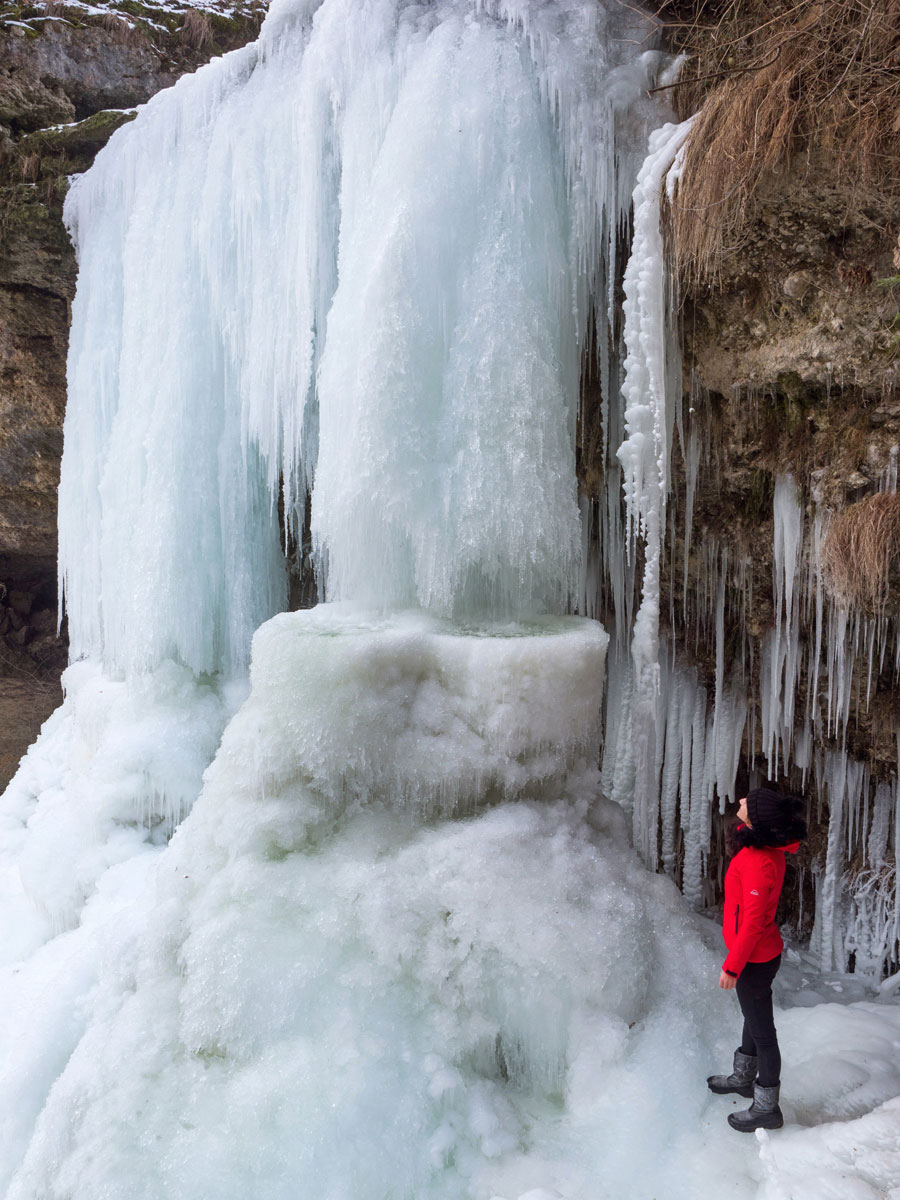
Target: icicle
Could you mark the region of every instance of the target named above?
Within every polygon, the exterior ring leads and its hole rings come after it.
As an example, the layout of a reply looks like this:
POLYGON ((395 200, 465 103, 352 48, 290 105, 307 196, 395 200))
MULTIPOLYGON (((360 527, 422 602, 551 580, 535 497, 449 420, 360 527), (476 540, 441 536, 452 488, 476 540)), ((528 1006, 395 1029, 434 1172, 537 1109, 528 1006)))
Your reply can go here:
POLYGON ((661 857, 664 871, 670 876, 674 874, 675 864, 675 842, 678 787, 682 764, 683 743, 680 726, 685 683, 681 672, 674 672, 669 685, 669 698, 666 708, 665 753, 662 779, 660 804, 662 835, 661 857))
POLYGON ((694 707, 691 719, 691 745, 689 794, 689 822, 685 838, 685 853, 683 875, 683 893, 690 904, 699 909, 702 901, 702 853, 705 841, 704 836, 708 812, 704 811, 708 806, 705 784, 707 775, 706 766, 707 700, 705 687, 697 686, 694 695, 694 707))
POLYGON ((774 629, 767 639, 764 666, 765 682, 762 699, 764 708, 763 729, 764 752, 769 762, 769 775, 778 775, 779 749, 784 766, 790 753, 793 728, 794 700, 799 669, 799 623, 797 609, 800 596, 794 592, 799 574, 803 528, 803 515, 795 482, 790 475, 776 477, 773 503, 775 620, 774 629))
POLYGON ((660 217, 660 195, 663 183, 689 132, 691 122, 665 126, 651 135, 649 154, 639 173, 634 195, 634 231, 631 254, 624 277, 625 346, 627 350, 622 391, 625 407, 625 438, 616 454, 622 466, 626 514, 625 539, 632 559, 638 537, 644 542, 644 568, 640 607, 634 622, 631 649, 634 671, 632 732, 638 769, 634 802, 635 842, 647 860, 657 832, 649 830, 650 813, 657 811, 659 780, 649 768, 657 759, 655 741, 659 718, 659 599, 662 541, 665 519, 673 406, 666 393, 667 380, 671 383, 666 357, 669 332, 667 317, 668 292, 660 217))
POLYGON ((898 456, 900 456, 900 446, 896 445, 890 447, 888 465, 882 477, 879 481, 879 490, 890 493, 896 493, 898 482, 898 456))

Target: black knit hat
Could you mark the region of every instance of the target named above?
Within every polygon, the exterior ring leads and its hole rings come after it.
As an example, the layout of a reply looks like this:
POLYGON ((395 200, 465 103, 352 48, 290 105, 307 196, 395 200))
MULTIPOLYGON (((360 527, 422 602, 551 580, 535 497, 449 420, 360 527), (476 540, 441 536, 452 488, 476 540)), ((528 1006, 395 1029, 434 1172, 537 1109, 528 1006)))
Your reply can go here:
POLYGON ((805 803, 801 797, 779 793, 771 784, 751 790, 747 796, 747 811, 750 825, 755 836, 754 840, 763 839, 766 844, 780 846, 804 839, 807 835, 805 816, 805 803))

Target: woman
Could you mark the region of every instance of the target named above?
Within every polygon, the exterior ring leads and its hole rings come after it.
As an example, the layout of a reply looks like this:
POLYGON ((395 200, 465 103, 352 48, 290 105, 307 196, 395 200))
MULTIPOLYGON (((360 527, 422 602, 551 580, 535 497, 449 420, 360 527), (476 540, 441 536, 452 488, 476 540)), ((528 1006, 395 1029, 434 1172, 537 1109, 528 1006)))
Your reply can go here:
POLYGON ((807 833, 804 802, 797 797, 781 795, 771 784, 754 790, 738 803, 738 823, 729 833, 729 848, 734 855, 726 873, 723 934, 728 951, 720 976, 719 987, 726 990, 736 989, 744 1021, 741 1047, 735 1052, 732 1074, 708 1077, 708 1087, 717 1094, 736 1093, 754 1100, 748 1110, 728 1115, 729 1125, 740 1132, 752 1132, 759 1128, 776 1129, 784 1124, 779 1102, 781 1060, 773 1018, 772 983, 780 965, 783 941, 774 919, 785 875, 785 852, 795 853, 807 833))

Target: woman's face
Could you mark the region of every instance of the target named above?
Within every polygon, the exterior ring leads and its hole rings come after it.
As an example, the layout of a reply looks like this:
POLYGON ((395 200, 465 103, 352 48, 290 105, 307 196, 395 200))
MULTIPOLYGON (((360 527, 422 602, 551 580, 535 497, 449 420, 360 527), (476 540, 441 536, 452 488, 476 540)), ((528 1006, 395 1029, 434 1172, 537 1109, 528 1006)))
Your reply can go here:
POLYGON ((749 820, 747 806, 747 798, 745 797, 739 800, 738 805, 737 818, 750 829, 752 827, 749 820))

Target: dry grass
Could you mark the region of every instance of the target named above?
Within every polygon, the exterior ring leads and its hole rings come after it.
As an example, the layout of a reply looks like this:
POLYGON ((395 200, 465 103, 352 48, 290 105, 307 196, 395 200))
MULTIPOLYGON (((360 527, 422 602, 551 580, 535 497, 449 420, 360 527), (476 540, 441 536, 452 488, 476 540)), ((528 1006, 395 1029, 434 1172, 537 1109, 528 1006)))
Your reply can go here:
POLYGON ((181 30, 182 37, 191 48, 197 51, 204 51, 213 43, 213 26, 209 14, 201 10, 190 8, 185 14, 181 30))
POLYGON ((67 20, 73 15, 77 20, 81 15, 77 9, 71 11, 65 0, 44 0, 40 12, 41 16, 47 18, 51 18, 55 20, 67 20))
POLYGON ((37 151, 25 153, 20 160, 20 165, 21 177, 24 182, 34 182, 40 177, 41 169, 41 156, 37 151))
POLYGON ((121 44, 127 44, 140 40, 141 36, 130 19, 126 14, 111 10, 99 17, 99 24, 110 34, 112 39, 121 44))
POLYGON ((799 160, 810 161, 819 150, 839 157, 849 183, 900 189, 900 0, 699 0, 689 6, 668 0, 658 10, 677 44, 690 56, 679 83, 670 90, 671 99, 682 116, 700 110, 686 148, 685 168, 672 215, 676 252, 685 273, 696 278, 714 278, 723 250, 737 247, 762 178, 799 160))
POLYGON ((823 549, 822 562, 826 586, 839 602, 849 606, 858 607, 871 614, 879 614, 898 606, 897 584, 900 573, 900 494, 878 493, 850 506, 834 517, 829 527, 823 549))

